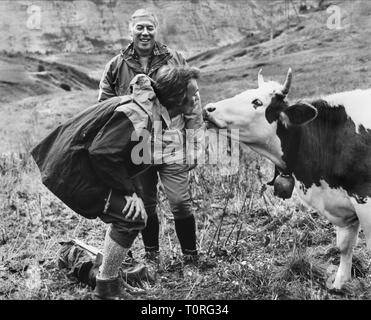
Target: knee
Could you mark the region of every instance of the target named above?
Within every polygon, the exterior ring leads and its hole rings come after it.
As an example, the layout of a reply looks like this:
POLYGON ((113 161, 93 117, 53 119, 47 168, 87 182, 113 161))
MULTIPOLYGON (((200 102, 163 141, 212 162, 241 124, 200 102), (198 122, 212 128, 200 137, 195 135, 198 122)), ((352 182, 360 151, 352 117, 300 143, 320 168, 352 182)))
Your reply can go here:
POLYGON ((189 190, 173 190, 173 192, 167 192, 167 197, 169 201, 170 207, 173 208, 179 207, 190 204, 191 203, 191 199, 190 194, 188 191, 189 190))
POLYGON ((338 227, 337 230, 337 246, 339 249, 341 253, 346 254, 350 252, 356 244, 358 239, 358 237, 359 223, 358 222, 348 227, 338 227))
POLYGON ((132 245, 139 232, 140 231, 136 230, 124 229, 119 226, 115 224, 112 224, 110 230, 109 234, 110 238, 124 248, 130 248, 132 245))
POLYGON ((193 214, 191 200, 189 199, 183 199, 179 198, 175 201, 170 203, 171 210, 174 216, 174 219, 183 219, 188 217, 192 215, 193 214))

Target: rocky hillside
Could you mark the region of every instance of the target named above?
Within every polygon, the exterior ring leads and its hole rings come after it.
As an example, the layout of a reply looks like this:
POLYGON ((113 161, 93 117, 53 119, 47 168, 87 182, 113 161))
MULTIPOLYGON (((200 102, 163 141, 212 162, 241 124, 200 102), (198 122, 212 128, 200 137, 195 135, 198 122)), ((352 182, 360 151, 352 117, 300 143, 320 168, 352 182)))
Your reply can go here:
MULTIPOLYGON (((166 42, 176 49, 184 42, 192 50, 185 53, 190 64, 201 69, 200 90, 203 105, 233 96, 249 88, 255 88, 257 84, 257 73, 262 67, 264 77, 282 82, 289 67, 293 69, 294 79, 290 94, 290 99, 371 87, 371 2, 363 0, 329 0, 321 2, 321 11, 318 7, 319 2, 301 1, 307 4, 307 10, 299 9, 299 1, 290 2, 290 11, 285 11, 285 1, 203 1, 198 2, 182 1, 147 1, 163 20, 162 28, 169 26, 168 21, 173 21, 175 14, 185 17, 178 21, 176 34, 161 32, 167 37, 166 42), (230 25, 235 24, 233 38, 230 33, 223 36, 222 30, 227 30, 227 25, 220 24, 216 26, 217 17, 224 18, 215 6, 230 8, 230 15, 233 8, 247 6, 251 12, 256 12, 255 25, 248 30, 256 33, 249 34, 245 29, 237 27, 237 20, 242 18, 242 13, 233 12, 237 18, 228 20, 230 25), (194 34, 185 32, 185 21, 191 17, 185 14, 189 8, 204 8, 206 14, 206 4, 212 5, 219 15, 194 25, 188 24, 188 30, 209 30, 210 37, 198 38, 194 34), (334 13, 326 9, 331 3, 342 10, 339 28, 327 25, 334 13), (270 11, 277 12, 272 29, 267 18, 270 11), (173 15, 161 9, 161 5, 168 10, 174 10, 173 15), (209 27, 211 23, 215 23, 215 28, 209 27), (176 12, 177 7, 183 9, 176 12)), ((96 102, 98 91, 98 83, 105 65, 118 52, 119 47, 99 46, 90 52, 83 46, 88 42, 81 42, 74 52, 66 52, 58 48, 75 42, 63 37, 54 28, 47 28, 48 32, 62 37, 58 42, 44 42, 45 48, 55 51, 50 54, 19 52, 8 46, 6 52, 0 52, 0 152, 17 149, 19 145, 27 146, 41 138, 48 130, 82 109, 96 102)), ((88 1, 77 4, 88 3, 106 10, 110 6, 88 1)), ((74 2, 64 0, 58 15, 74 2)), ((127 2, 130 12, 140 6, 132 2, 127 2)), ((39 1, 40 6, 51 6, 53 2, 39 1)), ((11 34, 20 38, 21 32, 13 30, 11 34)), ((14 1, 9 6, 21 6, 20 2, 14 1)), ((98 39, 111 39, 100 34, 98 39)), ((93 34, 94 28, 83 31, 93 34)), ((116 8, 122 6, 122 2, 117 2, 116 8)), ((30 51, 32 46, 22 48, 30 51)), ((4 5, 5 1, 0 1, 0 7, 4 5)), ((0 19, 0 26, 5 21, 0 19)), ((25 37, 31 33, 23 33, 25 37)))
MULTIPOLYGON (((160 39, 189 56, 213 47, 217 47, 236 42, 242 39, 277 27, 286 21, 289 15, 293 21, 302 1, 296 0, 290 2, 283 0, 268 1, 246 0, 229 1, 223 0, 185 0, 181 1, 161 0, 131 0, 119 1, 115 0, 41 1, 28 2, 18 0, 6 1, 0 1, 0 50, 24 52, 38 52, 42 53, 116 51, 129 41, 128 28, 128 21, 132 12, 141 7, 151 8, 158 16, 161 26, 160 39)), ((306 0, 307 7, 318 6, 318 0, 306 0)))

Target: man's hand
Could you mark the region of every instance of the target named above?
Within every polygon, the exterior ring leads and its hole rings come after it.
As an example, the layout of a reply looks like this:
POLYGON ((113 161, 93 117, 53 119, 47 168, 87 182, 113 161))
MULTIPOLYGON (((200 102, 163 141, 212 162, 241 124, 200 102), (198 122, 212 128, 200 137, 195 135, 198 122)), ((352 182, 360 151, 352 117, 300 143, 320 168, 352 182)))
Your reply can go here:
POLYGON ((147 220, 147 216, 142 199, 138 197, 136 193, 132 193, 134 194, 131 196, 125 196, 126 204, 122 212, 125 216, 126 219, 130 219, 135 220, 139 217, 145 221, 146 224, 147 220))

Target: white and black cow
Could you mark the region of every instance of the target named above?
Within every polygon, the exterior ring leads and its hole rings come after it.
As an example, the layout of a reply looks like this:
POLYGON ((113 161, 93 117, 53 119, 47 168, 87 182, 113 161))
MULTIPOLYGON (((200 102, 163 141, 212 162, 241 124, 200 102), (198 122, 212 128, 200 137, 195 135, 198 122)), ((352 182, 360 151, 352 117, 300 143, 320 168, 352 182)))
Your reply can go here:
POLYGON ((290 104, 286 99, 292 79, 292 73, 290 68, 284 85, 271 81, 265 82, 260 70, 258 77, 258 88, 246 91, 232 98, 209 104, 205 108, 206 117, 219 128, 238 128, 240 141, 271 160, 280 171, 295 177, 295 188, 303 202, 315 209, 331 221, 337 228, 337 244, 340 250, 340 264, 332 287, 340 290, 347 281, 351 279, 352 251, 358 237, 359 225, 366 235, 367 246, 371 249, 371 89, 343 92, 316 99, 305 100, 290 104))

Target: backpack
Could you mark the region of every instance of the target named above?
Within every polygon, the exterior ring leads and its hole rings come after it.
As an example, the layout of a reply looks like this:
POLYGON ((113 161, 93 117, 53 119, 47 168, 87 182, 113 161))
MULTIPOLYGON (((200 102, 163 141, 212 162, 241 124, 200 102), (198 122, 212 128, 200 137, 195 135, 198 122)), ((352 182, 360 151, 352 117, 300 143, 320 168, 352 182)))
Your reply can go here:
POLYGON ((97 217, 101 211, 105 195, 108 189, 96 175, 89 158, 89 149, 96 136, 113 115, 117 108, 126 104, 132 103, 142 109, 146 105, 150 111, 154 102, 150 99, 155 96, 148 77, 144 75, 138 75, 132 80, 133 88, 133 93, 129 95, 111 98, 87 108, 71 119, 60 125, 31 150, 31 154, 39 168, 43 184, 70 208, 79 214, 87 218, 93 219, 97 217))

